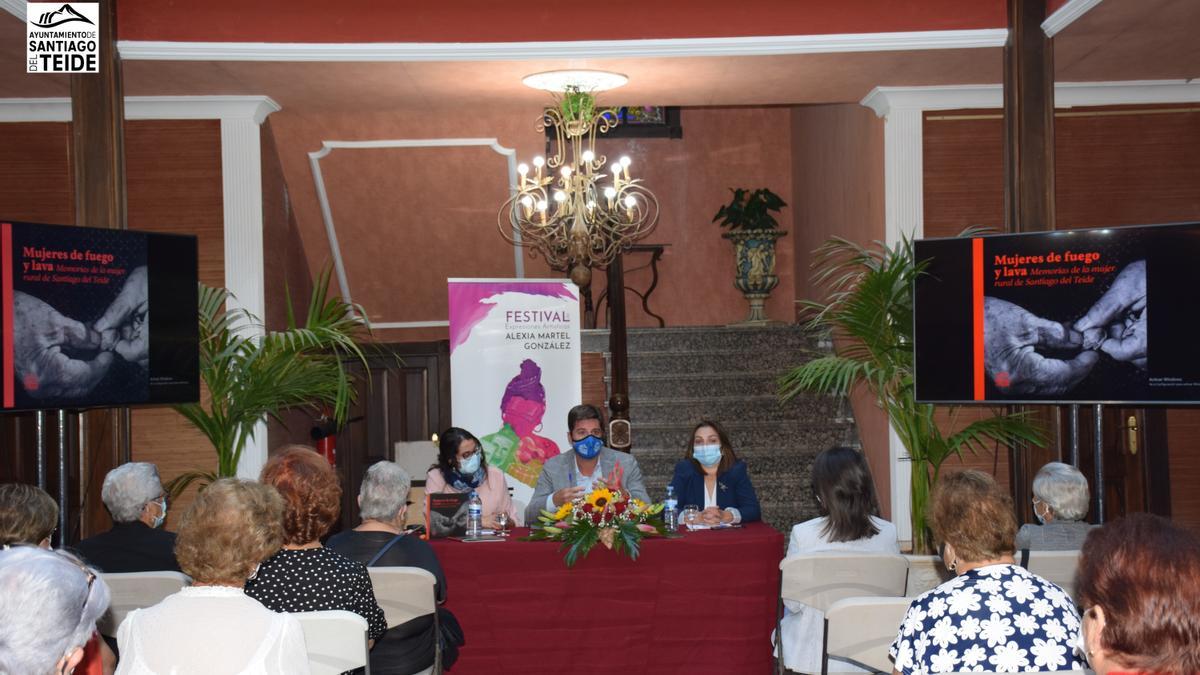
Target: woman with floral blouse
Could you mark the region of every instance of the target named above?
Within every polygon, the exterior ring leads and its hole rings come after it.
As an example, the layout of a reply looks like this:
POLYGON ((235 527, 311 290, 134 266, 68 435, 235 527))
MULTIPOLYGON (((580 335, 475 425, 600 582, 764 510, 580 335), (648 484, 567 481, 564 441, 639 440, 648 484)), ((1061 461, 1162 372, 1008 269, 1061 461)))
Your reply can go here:
POLYGON ((890 649, 896 674, 906 675, 977 670, 995 672, 1055 671, 1081 669, 1086 666, 1075 653, 1080 633, 1080 620, 1073 602, 1064 590, 1014 563, 1016 524, 1010 497, 986 473, 970 470, 943 476, 934 491, 929 508, 930 523, 935 539, 944 545, 943 560, 956 577, 914 599, 890 649))

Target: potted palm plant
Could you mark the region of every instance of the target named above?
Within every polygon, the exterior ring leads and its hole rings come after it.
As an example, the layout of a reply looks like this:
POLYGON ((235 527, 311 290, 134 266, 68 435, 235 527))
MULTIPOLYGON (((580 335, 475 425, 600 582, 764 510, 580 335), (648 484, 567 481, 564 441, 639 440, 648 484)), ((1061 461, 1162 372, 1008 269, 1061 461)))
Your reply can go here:
POLYGON ((924 266, 915 260, 911 239, 904 238, 891 249, 877 242, 871 249, 838 237, 826 241, 815 253, 813 281, 830 292, 825 301, 804 301, 802 310, 809 313, 808 327, 832 335, 836 352, 817 357, 791 370, 780 379, 779 394, 785 401, 806 390, 846 397, 855 386, 862 384, 877 398, 911 459, 911 510, 914 554, 932 553, 926 524, 925 505, 945 460, 966 450, 986 449, 989 443, 1010 445, 1021 442, 1044 445, 1044 433, 1021 413, 1007 414, 998 411, 991 417, 975 421, 947 436, 935 421, 933 405, 916 403, 913 372, 913 284, 924 266))
POLYGON ((722 235, 734 244, 736 273, 734 284, 749 301, 750 311, 746 323, 766 323, 765 303, 774 287, 778 285, 779 279, 775 272, 775 248, 777 240, 787 234, 778 228, 778 223, 772 213, 779 213, 786 203, 766 187, 751 191, 744 188, 729 188, 733 195, 729 203, 720 207, 712 221, 730 230, 722 235))
POLYGON ((234 476, 247 441, 251 439, 259 422, 266 416, 278 418, 281 411, 301 407, 332 411, 334 422, 340 427, 354 398, 354 376, 346 369, 346 360, 366 362, 357 340, 370 332, 362 307, 328 296, 330 269, 325 270, 314 285, 303 324, 297 323, 289 297, 287 304, 287 329, 280 331, 249 330, 262 327, 260 321, 246 310, 226 307, 231 295, 226 289, 199 285, 199 323, 200 376, 207 392, 200 402, 175 405, 174 409, 209 439, 218 457, 216 472, 188 471, 173 479, 167 489, 176 496, 197 480, 203 486, 218 478, 234 476))

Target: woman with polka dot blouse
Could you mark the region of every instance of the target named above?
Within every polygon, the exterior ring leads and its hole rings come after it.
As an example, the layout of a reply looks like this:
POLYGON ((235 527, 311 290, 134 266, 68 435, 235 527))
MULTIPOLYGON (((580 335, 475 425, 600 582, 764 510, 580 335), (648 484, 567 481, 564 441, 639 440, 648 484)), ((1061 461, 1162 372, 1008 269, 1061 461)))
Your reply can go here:
POLYGON ((335 472, 325 459, 309 447, 297 445, 284 448, 268 461, 259 480, 276 488, 285 501, 283 548, 263 562, 257 573, 246 582, 245 591, 269 609, 279 612, 301 612, 331 610, 347 610, 361 615, 368 623, 368 636, 372 644, 387 631, 384 613, 377 603, 366 566, 322 546, 320 539, 339 517, 342 492, 335 472))

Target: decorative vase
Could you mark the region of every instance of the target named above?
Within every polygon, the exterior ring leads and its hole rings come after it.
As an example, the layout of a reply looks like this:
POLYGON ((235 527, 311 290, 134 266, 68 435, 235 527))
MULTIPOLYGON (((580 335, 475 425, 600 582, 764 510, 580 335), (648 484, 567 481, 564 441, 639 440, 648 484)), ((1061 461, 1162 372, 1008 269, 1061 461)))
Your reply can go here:
POLYGON ((765 309, 765 302, 774 288, 778 285, 779 279, 775 272, 775 250, 776 240, 786 235, 786 231, 776 230, 744 230, 724 233, 723 237, 730 240, 734 244, 736 273, 734 286, 740 290, 748 301, 750 306, 749 316, 744 323, 764 323, 768 321, 765 309))

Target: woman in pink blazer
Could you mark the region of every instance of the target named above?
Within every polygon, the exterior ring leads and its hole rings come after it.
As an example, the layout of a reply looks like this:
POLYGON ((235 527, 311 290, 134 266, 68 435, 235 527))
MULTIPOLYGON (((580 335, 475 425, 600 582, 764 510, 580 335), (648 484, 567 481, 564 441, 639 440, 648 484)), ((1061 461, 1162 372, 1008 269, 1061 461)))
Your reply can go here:
POLYGON ((483 509, 483 524, 485 528, 496 528, 496 514, 502 512, 507 513, 509 527, 517 523, 517 515, 508 491, 505 475, 500 469, 488 466, 480 441, 467 430, 451 426, 440 435, 438 462, 427 472, 425 489, 427 494, 448 493, 467 493, 474 490, 481 500, 483 509))

